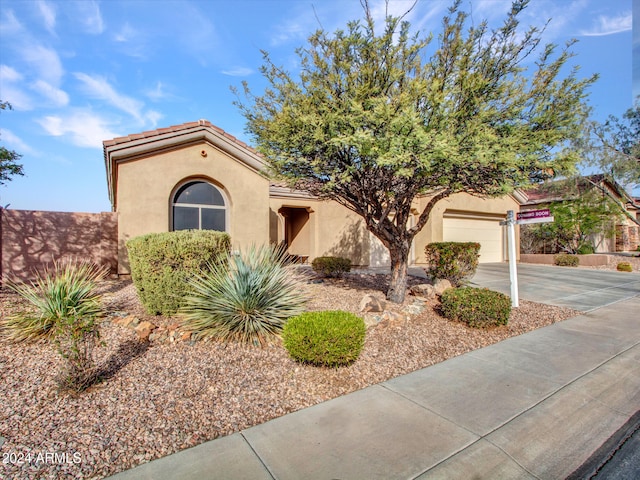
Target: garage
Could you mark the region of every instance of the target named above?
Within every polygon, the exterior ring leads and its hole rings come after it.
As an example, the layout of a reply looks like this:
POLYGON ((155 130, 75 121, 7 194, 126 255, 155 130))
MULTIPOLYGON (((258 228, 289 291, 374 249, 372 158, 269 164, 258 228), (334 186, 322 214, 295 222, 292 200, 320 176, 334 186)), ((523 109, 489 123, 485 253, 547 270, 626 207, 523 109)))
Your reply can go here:
POLYGON ((506 234, 499 222, 504 219, 498 216, 450 212, 445 212, 443 219, 443 241, 468 242, 476 242, 481 244, 479 262, 481 263, 502 262, 505 258, 505 236, 506 234))

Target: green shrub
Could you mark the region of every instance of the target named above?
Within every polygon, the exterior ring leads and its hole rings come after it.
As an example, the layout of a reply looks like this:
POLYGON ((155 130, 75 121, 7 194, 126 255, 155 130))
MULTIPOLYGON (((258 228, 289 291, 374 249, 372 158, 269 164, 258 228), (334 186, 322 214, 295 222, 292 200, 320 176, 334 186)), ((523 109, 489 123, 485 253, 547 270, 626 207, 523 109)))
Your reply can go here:
POLYGON ((632 272, 633 270, 631 263, 627 262, 621 262, 617 264, 617 270, 623 272, 632 272))
POLYGON ((452 285, 459 286, 463 284, 475 274, 477 268, 480 248, 480 244, 473 242, 437 242, 428 244, 425 248, 425 252, 428 265, 426 273, 434 279, 445 279, 450 281, 452 285))
POLYGON ((20 315, 1 320, 6 337, 15 341, 45 339, 54 339, 58 352, 65 361, 57 378, 60 387, 77 393, 86 389, 97 380, 93 351, 99 337, 99 332, 95 320, 101 313, 100 297, 95 291, 98 281, 106 276, 108 270, 89 263, 80 262, 54 263, 53 267, 38 275, 36 281, 31 284, 11 284, 9 286, 33 306, 35 313, 20 315))
POLYGON ((345 273, 351 272, 351 262, 348 258, 328 256, 324 256, 322 257, 316 257, 312 262, 312 266, 313 270, 327 277, 338 277, 345 273))
POLYGON ((34 311, 21 313, 8 317, 0 319, 0 327, 4 337, 11 341, 22 341, 46 339, 50 339, 55 336, 57 323, 64 319, 75 317, 97 317, 101 312, 99 296, 95 292, 96 283, 107 275, 107 269, 89 263, 77 261, 68 262, 53 262, 53 266, 37 274, 35 281, 29 284, 25 283, 9 283, 8 287, 30 303, 34 311))
POLYGON ((496 325, 507 325, 511 309, 511 299, 507 296, 501 293, 486 289, 482 289, 469 287, 462 287, 456 289, 452 288, 444 291, 441 297, 442 311, 445 317, 454 320, 458 320, 463 322, 472 327, 482 327, 496 325))
POLYGON ((582 244, 577 250, 576 254, 583 255, 591 254, 595 253, 595 248, 593 245, 589 244, 582 244))
POLYGON ((561 253, 554 256, 554 261, 555 265, 560 266, 564 266, 577 267, 580 261, 578 256, 576 255, 565 253, 561 253))
POLYGON ((298 361, 314 365, 331 367, 347 365, 355 361, 363 348, 365 336, 365 325, 363 319, 351 313, 343 311, 321 311, 317 312, 306 312, 289 320, 285 326, 282 335, 285 347, 292 358, 298 361))
POLYGON ((127 243, 132 279, 137 289, 141 301, 148 313, 170 315, 177 312, 189 291, 189 280, 206 269, 208 264, 215 264, 227 255, 230 249, 230 237, 226 233, 208 230, 185 230, 181 231, 148 234, 131 239, 127 243))
POLYGON ((196 339, 208 337, 254 344, 263 344, 271 337, 280 333, 288 318, 297 315, 303 311, 303 305, 306 299, 299 285, 285 264, 286 250, 267 247, 258 248, 252 247, 244 254, 228 256, 225 261, 211 264, 209 270, 193 278, 190 283, 192 293, 187 296, 181 311, 184 317, 184 326, 195 334, 196 339))

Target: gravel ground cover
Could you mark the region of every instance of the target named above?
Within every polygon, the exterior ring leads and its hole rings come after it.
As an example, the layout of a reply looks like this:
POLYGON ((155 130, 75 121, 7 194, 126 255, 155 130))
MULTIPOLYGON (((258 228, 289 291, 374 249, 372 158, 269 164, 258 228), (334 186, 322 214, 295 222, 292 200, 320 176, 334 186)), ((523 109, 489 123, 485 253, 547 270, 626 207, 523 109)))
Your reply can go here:
MULTIPOLYGON (((369 328, 361 357, 351 366, 331 369, 300 365, 291 360, 279 341, 262 349, 212 342, 140 342, 134 330, 113 323, 118 316, 131 315, 161 325, 175 323, 176 319, 146 316, 139 302, 134 286, 127 281, 113 281, 102 284, 103 301, 107 314, 101 326, 101 337, 105 344, 97 350, 97 357, 105 380, 79 396, 58 392, 54 378, 61 361, 53 347, 46 344, 0 344, 0 478, 101 478, 220 436, 224 436, 283 415, 537 328, 578 315, 576 311, 524 301, 511 315, 509 325, 486 329, 473 329, 439 316, 437 300, 424 303, 422 313, 407 315, 402 311, 416 301, 409 295, 404 305, 387 305, 388 309, 402 314, 369 328)), ((348 274, 341 279, 321 280, 308 273, 300 279, 309 296, 308 309, 341 309, 359 313, 360 300, 367 293, 383 299, 389 276, 368 274, 348 274)), ((21 299, 4 289, 0 293, 0 315, 7 315, 23 307, 21 299)))

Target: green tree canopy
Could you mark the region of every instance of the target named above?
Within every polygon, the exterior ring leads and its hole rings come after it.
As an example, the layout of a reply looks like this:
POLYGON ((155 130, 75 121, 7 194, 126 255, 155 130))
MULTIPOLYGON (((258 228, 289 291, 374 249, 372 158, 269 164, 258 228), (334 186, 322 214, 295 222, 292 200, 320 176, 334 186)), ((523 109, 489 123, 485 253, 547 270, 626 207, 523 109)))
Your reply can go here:
POLYGON ((613 180, 626 187, 635 187, 640 186, 640 97, 635 100, 635 105, 624 113, 621 119, 612 115, 604 124, 593 123, 592 127, 595 137, 592 141, 589 151, 589 164, 596 166, 613 180))
POLYGON ((270 86, 258 97, 244 84, 247 103, 237 102, 247 121, 247 129, 277 177, 288 180, 292 186, 338 202, 363 217, 367 227, 389 250, 393 272, 387 298, 400 303, 405 296, 408 255, 413 238, 425 225, 436 202, 460 191, 479 196, 499 196, 559 172, 571 171, 578 159, 568 142, 581 134, 580 128, 588 114, 585 90, 596 78, 578 79, 577 68, 568 68, 571 43, 562 48, 552 45, 540 47, 540 30, 536 28, 520 29, 519 16, 529 1, 515 0, 501 28, 490 30, 486 22, 474 25, 456 0, 443 22, 438 38, 411 33, 410 23, 389 15, 378 32, 367 3, 363 0, 365 19, 349 22, 346 29, 330 34, 320 29, 309 38, 307 46, 296 50, 301 62, 298 78, 274 64, 265 51, 262 72, 270 86), (407 225, 416 196, 430 198, 413 227, 407 225), (528 72, 526 62, 537 50, 540 56, 528 72))
MULTIPOLYGON (((21 157, 21 155, 14 151, 8 149, 3 146, 0 146, 0 185, 4 185, 8 181, 10 181, 12 176, 17 175, 23 175, 23 165, 16 163, 21 157)), ((12 109, 11 104, 7 102, 0 100, 0 110, 12 109)))

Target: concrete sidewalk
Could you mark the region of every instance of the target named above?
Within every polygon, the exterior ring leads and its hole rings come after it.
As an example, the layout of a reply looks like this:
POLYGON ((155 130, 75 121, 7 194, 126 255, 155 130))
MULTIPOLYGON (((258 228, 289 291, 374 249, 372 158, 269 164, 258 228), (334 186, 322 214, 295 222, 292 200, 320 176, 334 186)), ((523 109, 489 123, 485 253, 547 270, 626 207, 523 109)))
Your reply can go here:
POLYGON ((118 479, 432 479, 563 479, 579 467, 640 408, 640 297, 636 296, 560 323, 555 324, 394 379, 151 462, 112 477, 118 479))

